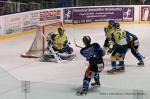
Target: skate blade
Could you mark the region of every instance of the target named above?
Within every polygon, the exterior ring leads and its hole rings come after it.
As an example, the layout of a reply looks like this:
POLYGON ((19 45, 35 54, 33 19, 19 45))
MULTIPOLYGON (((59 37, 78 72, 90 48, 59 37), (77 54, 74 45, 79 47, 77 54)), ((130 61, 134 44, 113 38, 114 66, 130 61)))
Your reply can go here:
POLYGON ((119 70, 121 71, 117 71, 111 72, 107 71, 108 74, 115 74, 125 72, 125 70, 119 70))
POLYGON ((91 82, 91 87, 100 87, 102 85, 100 84, 92 84, 91 82))
POLYGON ((78 96, 83 96, 87 95, 87 91, 86 93, 83 92, 82 94, 81 91, 77 91, 76 94, 78 96))

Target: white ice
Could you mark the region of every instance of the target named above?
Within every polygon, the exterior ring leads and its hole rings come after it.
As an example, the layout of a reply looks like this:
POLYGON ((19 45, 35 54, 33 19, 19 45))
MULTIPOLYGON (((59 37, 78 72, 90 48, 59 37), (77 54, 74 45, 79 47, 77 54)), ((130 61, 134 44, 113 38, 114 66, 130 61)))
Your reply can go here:
POLYGON ((82 87, 82 82, 86 68, 87 68, 88 64, 84 58, 79 54, 80 48, 75 47, 73 39, 75 39, 78 45, 83 46, 82 39, 83 35, 90 35, 92 39, 92 42, 98 42, 102 47, 105 39, 104 31, 103 30, 104 26, 81 27, 75 28, 66 28, 66 32, 72 47, 74 48, 74 53, 77 53, 77 58, 70 62, 59 63, 41 62, 37 59, 29 59, 21 58, 20 55, 25 52, 29 49, 33 41, 35 34, 32 34, 17 38, 15 38, 3 41, 0 42, 0 99, 92 99, 90 98, 97 99, 149 99, 150 97, 150 55, 149 51, 150 47, 150 24, 132 24, 128 25, 122 25, 121 28, 127 30, 132 33, 136 34, 139 38, 140 44, 139 51, 142 55, 146 57, 144 60, 146 66, 142 67, 137 66, 137 61, 135 57, 131 53, 129 49, 125 59, 126 69, 124 73, 122 73, 111 75, 109 75, 105 72, 110 69, 111 69, 110 60, 108 55, 104 56, 105 68, 101 75, 101 88, 96 88, 89 90, 89 93, 85 96, 76 96, 75 93, 78 89, 82 87), (31 88, 29 93, 24 94, 21 88, 21 80, 31 81, 31 88), (140 96, 133 95, 129 95, 128 93, 132 93, 136 91, 136 90, 140 90, 144 92, 143 98, 137 98, 140 96), (106 95, 102 95, 103 92, 106 95))

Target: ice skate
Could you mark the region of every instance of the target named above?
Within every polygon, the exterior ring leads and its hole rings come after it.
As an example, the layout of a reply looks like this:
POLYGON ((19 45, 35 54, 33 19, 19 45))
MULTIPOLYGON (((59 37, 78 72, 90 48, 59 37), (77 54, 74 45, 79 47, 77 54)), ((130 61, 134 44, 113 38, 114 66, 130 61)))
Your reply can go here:
POLYGON ((123 66, 120 67, 115 70, 118 72, 124 72, 125 71, 125 67, 123 66))
POLYGON ((85 95, 87 94, 88 90, 87 88, 83 88, 81 91, 77 91, 76 95, 80 96, 85 95))
POLYGON ((95 81, 97 82, 91 83, 92 88, 93 87, 96 86, 100 86, 100 82, 99 81, 95 81))
POLYGON ((110 74, 112 74, 116 72, 118 70, 115 68, 111 68, 113 69, 106 71, 110 74))
POLYGON ((141 61, 138 62, 140 63, 136 63, 140 66, 144 66, 144 63, 142 59, 141 61))

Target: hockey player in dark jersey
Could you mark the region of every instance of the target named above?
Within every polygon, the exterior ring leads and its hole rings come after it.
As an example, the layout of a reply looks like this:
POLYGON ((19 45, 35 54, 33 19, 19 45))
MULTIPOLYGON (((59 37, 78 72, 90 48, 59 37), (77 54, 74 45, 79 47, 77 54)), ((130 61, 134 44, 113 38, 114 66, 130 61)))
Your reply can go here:
POLYGON ((127 30, 126 32, 126 36, 128 44, 128 48, 132 49, 131 50, 131 52, 139 61, 139 63, 137 63, 138 65, 143 66, 144 64, 141 54, 138 52, 139 45, 139 41, 137 36, 133 34, 128 32, 127 30))
POLYGON ((83 89, 81 91, 77 91, 77 95, 80 95, 87 94, 89 86, 89 84, 92 78, 94 78, 94 81, 96 82, 92 83, 91 82, 91 86, 100 86, 100 84, 99 73, 104 69, 104 65, 103 58, 104 52, 103 50, 98 43, 89 44, 91 43, 91 38, 88 36, 84 36, 83 38, 83 42, 85 46, 86 47, 82 48, 80 52, 82 56, 84 56, 89 63, 89 65, 87 69, 86 70, 83 81, 83 89))

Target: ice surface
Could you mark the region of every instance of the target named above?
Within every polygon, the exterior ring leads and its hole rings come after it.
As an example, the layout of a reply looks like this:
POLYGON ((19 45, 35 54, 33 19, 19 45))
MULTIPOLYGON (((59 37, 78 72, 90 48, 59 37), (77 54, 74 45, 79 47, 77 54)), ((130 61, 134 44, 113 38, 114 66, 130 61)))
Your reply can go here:
MULTIPOLYGON (((86 68, 87 68, 88 64, 83 57, 79 54, 80 48, 75 47, 74 42, 74 38, 78 45, 83 46, 82 39, 83 35, 90 35, 92 39, 92 42, 98 42, 102 47, 105 39, 104 31, 103 30, 103 26, 90 27, 70 28, 66 28, 66 32, 72 47, 73 47, 76 54, 77 54, 77 58, 71 62, 61 63, 40 62, 39 59, 31 59, 21 58, 20 55, 25 52, 29 49, 31 45, 35 35, 33 34, 28 35, 3 41, 0 42, 0 67, 3 69, 1 70, 6 72, 5 76, 0 76, 0 93, 0 99, 25 99, 24 97, 20 98, 21 97, 16 97, 18 92, 18 86, 20 86, 21 80, 31 81, 31 92, 27 94, 27 99, 85 99, 92 99, 90 98, 99 99, 150 99, 150 65, 149 67, 150 61, 150 55, 149 51, 150 47, 150 25, 146 24, 132 24, 128 25, 121 25, 121 28, 127 30, 132 33, 136 34, 139 38, 140 42, 139 52, 147 58, 144 59, 145 65, 144 67, 140 67, 136 65, 138 61, 136 59, 131 53, 129 49, 125 59, 126 68, 126 72, 113 75, 109 75, 105 72, 111 68, 109 56, 104 56, 105 68, 101 75, 101 84, 102 84, 101 88, 96 88, 91 90, 87 96, 79 97, 75 95, 76 90, 82 86, 82 81, 84 74, 86 68), (134 95, 130 95, 127 93, 136 93, 137 90, 146 94, 141 98, 136 98, 139 96, 134 95), (17 90, 9 91, 13 94, 8 94, 5 90, 9 90, 15 88, 17 90), (4 95, 3 92, 6 92, 4 95), (12 98, 14 94, 14 98, 12 98), (120 95, 113 95, 118 94, 120 95)), ((4 72, 0 72, 0 75, 3 73, 4 72)))

